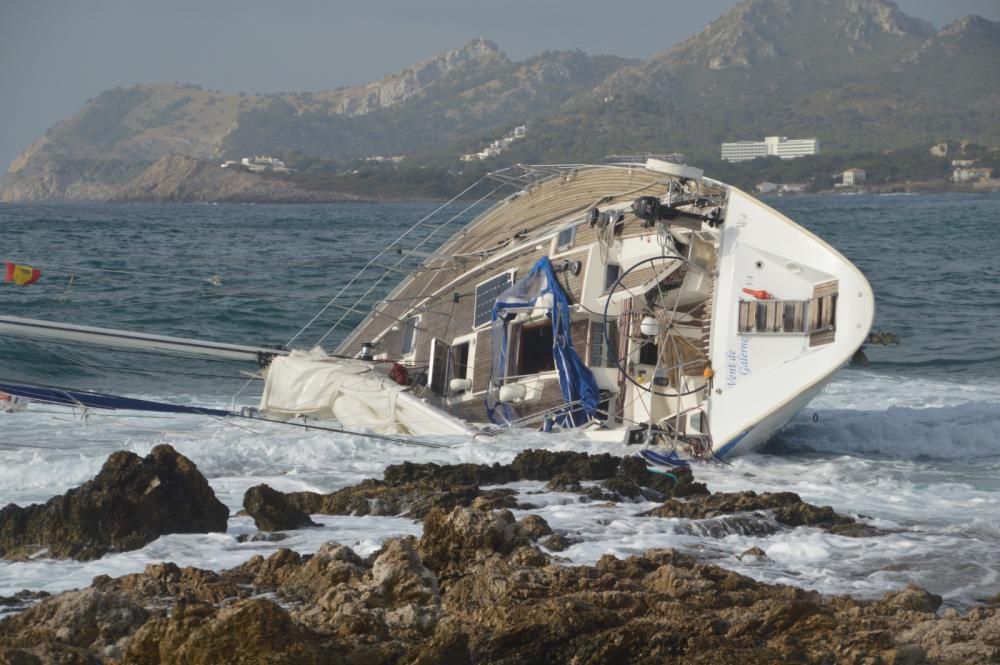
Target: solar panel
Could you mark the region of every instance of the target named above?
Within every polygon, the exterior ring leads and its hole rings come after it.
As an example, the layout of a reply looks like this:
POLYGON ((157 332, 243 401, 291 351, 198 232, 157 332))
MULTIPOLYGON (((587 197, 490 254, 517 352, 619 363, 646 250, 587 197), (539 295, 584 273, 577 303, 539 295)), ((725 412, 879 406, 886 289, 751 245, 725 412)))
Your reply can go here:
POLYGON ((473 327, 478 327, 490 321, 492 317, 492 310, 498 296, 512 284, 512 272, 505 272, 477 285, 476 289, 473 327))

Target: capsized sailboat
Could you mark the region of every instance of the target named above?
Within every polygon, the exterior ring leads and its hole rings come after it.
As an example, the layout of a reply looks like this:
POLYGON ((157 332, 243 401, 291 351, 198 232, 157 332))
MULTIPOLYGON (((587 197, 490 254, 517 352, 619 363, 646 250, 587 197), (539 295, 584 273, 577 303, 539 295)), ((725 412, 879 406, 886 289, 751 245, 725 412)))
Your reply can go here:
POLYGON ((650 159, 642 164, 513 167, 487 176, 488 192, 464 208, 463 213, 488 199, 496 202, 436 247, 435 235, 455 228, 463 214, 424 218, 385 247, 318 313, 339 312, 339 318, 312 349, 246 347, 98 329, 0 317, 0 334, 39 334, 104 344, 141 345, 167 352, 230 353, 258 361, 263 382, 259 403, 250 412, 273 420, 303 416, 385 434, 458 435, 505 427, 576 429, 592 437, 637 445, 650 461, 672 463, 732 455, 756 449, 811 400, 866 340, 874 315, 874 294, 862 273, 828 244, 755 198, 684 165, 650 159), (402 272, 407 275, 387 296, 378 298, 382 285, 402 272), (333 351, 324 351, 321 344, 347 327, 333 351))

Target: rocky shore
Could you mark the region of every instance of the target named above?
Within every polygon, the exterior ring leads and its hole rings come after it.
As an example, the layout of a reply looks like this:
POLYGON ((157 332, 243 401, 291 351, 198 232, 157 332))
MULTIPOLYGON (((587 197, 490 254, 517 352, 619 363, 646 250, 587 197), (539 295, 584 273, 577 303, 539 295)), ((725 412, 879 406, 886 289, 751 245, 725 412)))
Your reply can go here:
POLYGON ((221 169, 217 162, 210 163, 179 154, 168 154, 151 163, 119 164, 115 172, 108 174, 94 171, 93 165, 55 157, 18 172, 0 177, 0 200, 10 203, 62 202, 108 202, 123 203, 148 202, 306 203, 356 201, 361 198, 351 193, 303 189, 284 179, 266 177, 236 169, 221 169))
MULTIPOLYGON (((329 543, 310 556, 284 549, 221 572, 180 567, 167 562, 147 566, 144 572, 115 578, 99 575, 88 588, 51 596, 25 592, 0 604, 25 609, 0 621, 0 663, 414 663, 786 663, 985 663, 1000 660, 1000 607, 994 602, 965 613, 940 609, 942 598, 915 587, 892 592, 875 601, 826 596, 789 586, 764 584, 672 550, 653 550, 622 560, 607 555, 592 566, 569 566, 559 559, 559 542, 575 535, 554 532, 542 517, 531 513, 530 497, 496 485, 533 479, 585 501, 657 501, 661 506, 647 513, 650 519, 739 520, 742 529, 821 528, 854 537, 877 537, 877 530, 828 508, 809 505, 792 493, 710 493, 685 470, 664 474, 650 472, 634 458, 525 450, 511 464, 475 465, 405 464, 387 467, 383 476, 330 494, 282 493, 262 485, 248 490, 243 507, 262 530, 310 528, 310 514, 404 514, 422 520, 422 536, 390 539, 365 559, 341 544, 329 543)), ((140 478, 155 495, 168 469, 194 466, 166 445, 143 460, 116 452, 101 471, 102 487, 114 484, 117 469, 140 478)), ((95 480, 44 505, 71 505, 95 480)), ((14 533, 11 506, 0 512, 0 531, 14 533)), ((157 497, 164 507, 175 505, 179 497, 166 491, 157 497)), ((741 556, 765 558, 765 552, 753 547, 741 556)), ((50 531, 50 548, 61 551, 58 537, 50 531)), ((192 529, 184 520, 163 528, 192 529)), ((115 543, 134 542, 120 534, 115 543)))

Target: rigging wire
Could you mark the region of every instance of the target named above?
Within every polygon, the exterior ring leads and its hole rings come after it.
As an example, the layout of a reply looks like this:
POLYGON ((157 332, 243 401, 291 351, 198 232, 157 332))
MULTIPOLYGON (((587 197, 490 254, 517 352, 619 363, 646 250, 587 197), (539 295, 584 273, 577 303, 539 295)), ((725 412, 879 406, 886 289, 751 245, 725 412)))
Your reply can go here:
POLYGON ((452 199, 446 202, 420 220, 408 229, 395 240, 381 250, 366 263, 324 306, 294 335, 286 342, 285 347, 289 346, 299 337, 329 309, 364 272, 393 247, 426 221, 449 205, 458 198, 483 182, 484 178, 481 178, 475 182, 452 199))
MULTIPOLYGON (((505 186, 501 185, 491 190, 450 218, 447 222, 437 225, 434 230, 418 242, 411 250, 415 250, 425 244, 443 228, 460 217, 505 186)), ((352 310, 359 305, 391 274, 387 270, 357 299, 351 307, 352 310)), ((347 315, 347 311, 317 340, 316 345, 321 344, 343 321, 347 315)), ((477 184, 483 181, 485 176, 451 200, 454 201, 477 184)), ((386 250, 384 250, 367 264, 365 269, 373 264, 375 260, 386 250)), ((392 267, 396 267, 405 261, 407 257, 402 257, 392 267)), ((418 225, 422 224, 427 218, 425 218, 409 229, 407 233, 418 225)), ((390 248, 404 236, 400 236, 395 242, 389 244, 390 248)), ((443 206, 437 210, 443 209, 443 206)))
MULTIPOLYGON (((192 409, 191 414, 209 417, 227 426, 231 426, 253 434, 259 434, 255 430, 236 423, 231 419, 239 419, 334 433, 344 434, 404 445, 409 445, 426 448, 447 449, 455 447, 451 445, 415 440, 397 436, 354 430, 338 427, 280 420, 235 412, 231 412, 225 416, 217 415, 203 411, 195 407, 186 407, 192 409)), ((75 412, 79 409, 81 414, 85 416, 90 413, 90 409, 74 398, 76 405, 68 407, 75 412)), ((31 398, 31 401, 52 406, 70 406, 66 404, 43 399, 31 398)), ((170 403, 163 403, 172 406, 178 406, 170 403)), ((61 389, 54 386, 48 386, 52 388, 61 389)))

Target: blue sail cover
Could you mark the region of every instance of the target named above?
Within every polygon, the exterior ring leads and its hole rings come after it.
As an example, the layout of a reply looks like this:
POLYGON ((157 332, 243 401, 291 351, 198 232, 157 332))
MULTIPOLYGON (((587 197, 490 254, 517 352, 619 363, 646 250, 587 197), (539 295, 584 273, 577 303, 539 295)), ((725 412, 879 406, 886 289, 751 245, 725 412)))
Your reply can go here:
POLYGON ((545 308, 551 320, 553 336, 553 355, 563 399, 568 406, 555 420, 562 427, 573 427, 585 424, 596 411, 600 400, 600 392, 593 374, 578 355, 572 343, 570 326, 571 322, 568 299, 557 279, 549 258, 544 257, 538 260, 527 275, 498 296, 492 311, 493 331, 493 364, 490 384, 486 400, 487 412, 491 421, 498 424, 506 424, 516 419, 517 415, 510 406, 497 401, 497 394, 505 376, 507 364, 507 320, 520 311, 534 311, 545 308))

